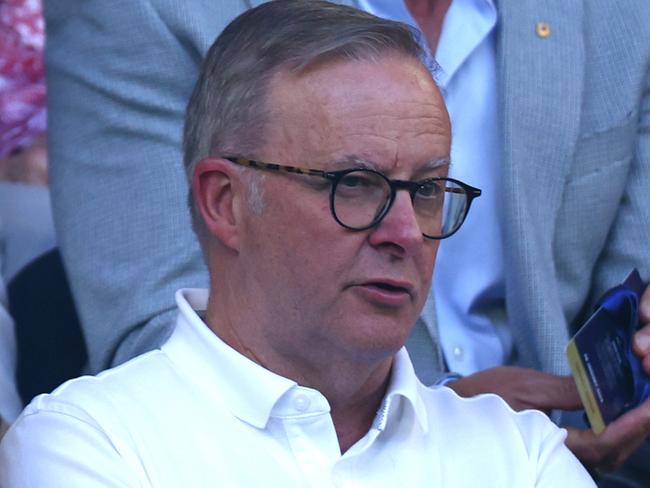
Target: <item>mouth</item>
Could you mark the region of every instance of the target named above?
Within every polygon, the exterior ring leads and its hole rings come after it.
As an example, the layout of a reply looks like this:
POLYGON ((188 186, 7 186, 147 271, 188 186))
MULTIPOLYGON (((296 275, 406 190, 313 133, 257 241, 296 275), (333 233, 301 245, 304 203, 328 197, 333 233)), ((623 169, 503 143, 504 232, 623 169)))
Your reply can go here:
POLYGON ((374 287, 375 288, 389 292, 396 293, 405 293, 410 294, 411 292, 410 287, 386 282, 379 281, 377 282, 372 282, 364 283, 362 286, 374 287))
POLYGON ((402 281, 387 279, 380 279, 376 280, 370 280, 360 283, 354 287, 360 293, 368 300, 379 305, 393 307, 406 305, 413 300, 414 288, 410 283, 402 281))

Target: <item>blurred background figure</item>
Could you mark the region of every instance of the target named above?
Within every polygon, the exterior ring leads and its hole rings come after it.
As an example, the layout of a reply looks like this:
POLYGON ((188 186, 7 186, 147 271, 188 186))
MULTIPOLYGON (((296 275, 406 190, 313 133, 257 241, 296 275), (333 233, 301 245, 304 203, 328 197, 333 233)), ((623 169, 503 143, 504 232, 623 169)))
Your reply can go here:
POLYGON ((14 326, 13 321, 7 311, 7 302, 4 282, 0 276, 0 439, 8 426, 18 415, 22 407, 17 392, 14 379, 15 361, 15 345, 14 326))
MULTIPOLYGON (((17 215, 26 208, 20 202, 31 200, 37 194, 42 202, 35 210, 35 216, 49 213, 45 189, 38 190, 23 188, 21 184, 47 185, 47 159, 45 145, 46 117, 46 93, 42 55, 44 40, 44 31, 40 1, 5 0, 0 3, 0 197, 2 205, 0 209, 0 417, 4 423, 0 430, 0 436, 6 427, 19 413, 21 406, 15 384, 16 353, 14 323, 9 313, 5 285, 5 280, 14 276, 18 268, 35 249, 19 252, 20 246, 13 246, 17 241, 9 236, 24 236, 13 224, 21 221, 26 225, 31 225, 32 219, 17 215), (47 212, 39 210, 44 204, 47 212)), ((35 244, 33 239, 21 240, 30 247, 35 244)), ((51 223, 50 232, 40 233, 53 235, 51 223)), ((48 237, 42 236, 48 241, 54 241, 48 237)))
POLYGON ((36 394, 49 391, 69 376, 78 374, 85 358, 83 346, 65 276, 58 254, 49 198, 46 135, 47 125, 46 90, 43 61, 44 25, 41 0, 0 0, 0 415, 5 427, 17 416, 23 405, 36 394), (73 359, 66 354, 71 347, 80 352, 73 355, 83 359, 73 359))
POLYGON ((44 43, 44 24, 40 0, 3 0, 0 4, 0 178, 5 181, 43 185, 47 185, 46 120, 46 90, 42 55, 44 43))

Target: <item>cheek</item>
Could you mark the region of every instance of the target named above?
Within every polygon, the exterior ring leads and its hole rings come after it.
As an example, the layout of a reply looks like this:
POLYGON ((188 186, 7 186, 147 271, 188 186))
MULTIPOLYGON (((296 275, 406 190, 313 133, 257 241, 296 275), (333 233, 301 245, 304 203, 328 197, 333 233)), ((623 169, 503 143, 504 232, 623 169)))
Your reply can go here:
POLYGON ((296 192, 292 186, 299 183, 285 182, 285 185, 278 185, 273 189, 274 199, 267 207, 266 216, 275 228, 273 233, 285 247, 288 254, 294 254, 298 260, 309 260, 310 256, 314 254, 322 256, 322 248, 327 248, 334 237, 340 233, 340 228, 331 215, 329 204, 329 194, 325 192, 312 192, 299 188, 296 192))
POLYGON ((301 226, 296 220, 291 223, 287 225, 281 241, 284 245, 280 247, 276 244, 277 252, 276 256, 292 273, 296 279, 306 282, 310 287, 326 287, 354 264, 356 254, 354 249, 348 248, 348 236, 341 236, 338 226, 334 221, 333 225, 318 225, 313 221, 301 226))
POLYGON ((266 261, 262 266, 269 266, 276 269, 278 273, 284 276, 290 276, 293 280, 303 282, 311 280, 317 284, 316 276, 326 275, 341 257, 341 246, 344 242, 340 236, 342 228, 336 223, 330 213, 328 201, 320 202, 295 200, 297 204, 286 204, 286 198, 273 207, 268 206, 258 220, 261 226, 254 230, 259 235, 255 238, 257 251, 264 255, 266 261))
POLYGON ((418 269, 420 273, 420 278, 425 286, 430 286, 432 280, 432 276, 435 268, 435 262, 439 246, 439 241, 431 241, 430 243, 426 243, 418 263, 418 269))
POLYGON ((255 252, 263 257, 258 265, 264 267, 269 281, 275 279, 302 296, 311 295, 319 288, 326 294, 328 289, 334 289, 355 264, 363 236, 352 235, 335 221, 330 211, 329 190, 314 190, 304 187, 298 182, 270 178, 265 181, 265 208, 261 215, 251 218, 251 237, 255 242, 255 252))

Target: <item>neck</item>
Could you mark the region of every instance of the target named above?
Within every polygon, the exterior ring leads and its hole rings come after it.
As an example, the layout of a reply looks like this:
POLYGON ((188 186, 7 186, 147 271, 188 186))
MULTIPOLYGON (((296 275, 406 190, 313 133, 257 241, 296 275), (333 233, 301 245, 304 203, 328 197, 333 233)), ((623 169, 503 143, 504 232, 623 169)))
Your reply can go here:
POLYGON ((369 380, 359 389, 355 391, 348 397, 342 396, 341 392, 323 393, 330 403, 332 420, 336 431, 339 444, 342 453, 346 452, 349 448, 364 436, 370 429, 386 392, 390 375, 391 362, 386 369, 380 367, 369 380))
POLYGON ((241 316, 241 306, 234 316, 224 312, 233 307, 222 307, 218 298, 211 294, 206 313, 206 321, 211 330, 236 351, 269 370, 294 381, 300 385, 316 389, 327 398, 331 408, 331 414, 341 450, 343 453, 366 434, 370 428, 386 391, 392 364, 392 356, 375 361, 348 360, 342 355, 336 356, 330 353, 319 355, 315 350, 300 356, 292 355, 269 346, 255 325, 261 323, 251 317, 241 316))
POLYGON ((423 33, 429 46, 431 53, 435 55, 441 32, 444 19, 452 0, 404 0, 406 6, 423 33))

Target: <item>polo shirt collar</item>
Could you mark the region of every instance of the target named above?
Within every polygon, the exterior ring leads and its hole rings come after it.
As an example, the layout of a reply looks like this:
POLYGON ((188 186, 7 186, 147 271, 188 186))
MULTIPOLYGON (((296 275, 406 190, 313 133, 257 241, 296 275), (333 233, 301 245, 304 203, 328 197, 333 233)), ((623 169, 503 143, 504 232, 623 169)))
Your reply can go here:
POLYGON ((235 417, 258 428, 265 428, 274 405, 286 392, 296 386, 295 382, 269 371, 233 349, 219 338, 203 321, 196 312, 206 310, 208 299, 208 289, 182 289, 176 292, 176 301, 179 308, 179 313, 175 330, 167 343, 161 348, 190 381, 194 381, 199 391, 204 392, 216 402, 228 408, 235 417))
MULTIPOLYGON (((299 387, 296 382, 271 372, 233 349, 219 338, 205 323, 197 313, 207 309, 208 289, 182 289, 176 292, 176 300, 179 310, 176 327, 169 340, 160 348, 189 381, 193 382, 199 391, 211 397, 211 401, 224 405, 235 417, 258 428, 265 428, 276 406, 289 391, 299 387)), ((426 432, 428 427, 426 410, 418 390, 423 387, 417 378, 406 349, 402 348, 395 356, 388 389, 372 426, 382 431, 395 416, 390 414, 396 411, 401 399, 409 403, 421 428, 426 432)))
POLYGON ((405 347, 402 347, 395 356, 393 362, 390 382, 386 394, 375 419, 374 426, 380 430, 384 430, 389 422, 395 420, 395 415, 392 415, 397 409, 401 401, 405 401, 411 406, 415 418, 424 433, 428 432, 428 417, 426 409, 420 393, 420 388, 425 388, 416 376, 412 362, 405 347))

